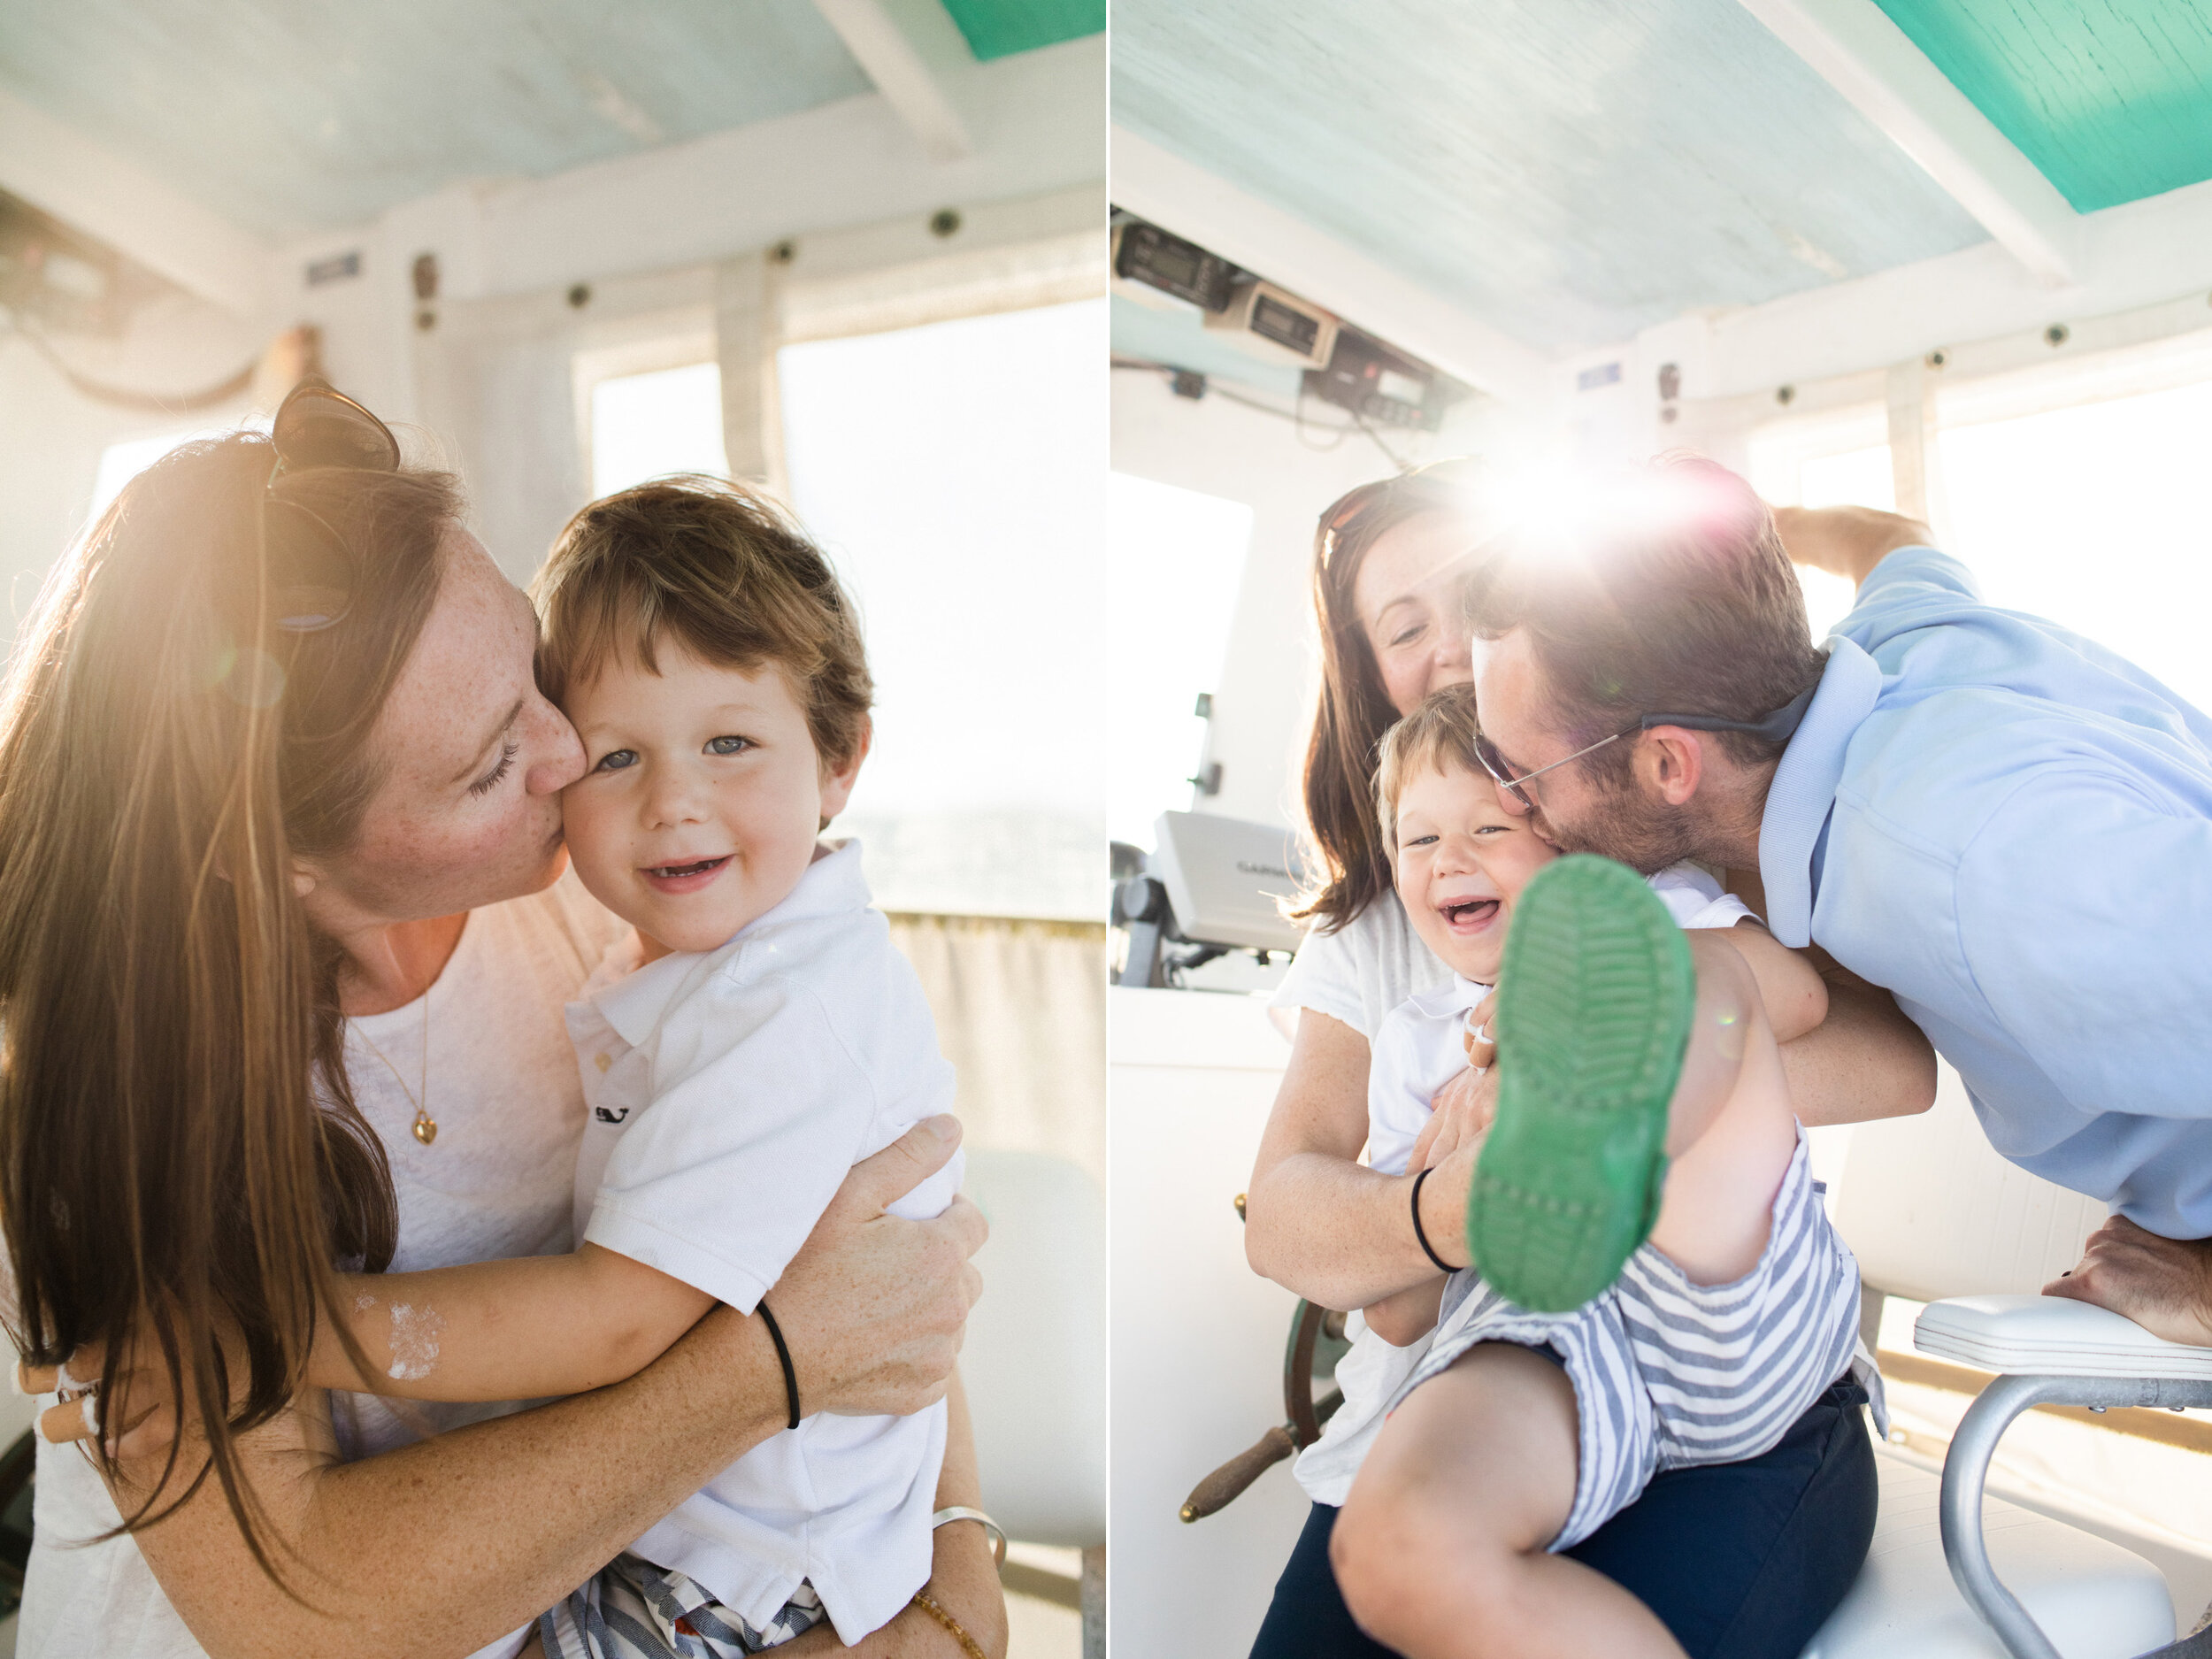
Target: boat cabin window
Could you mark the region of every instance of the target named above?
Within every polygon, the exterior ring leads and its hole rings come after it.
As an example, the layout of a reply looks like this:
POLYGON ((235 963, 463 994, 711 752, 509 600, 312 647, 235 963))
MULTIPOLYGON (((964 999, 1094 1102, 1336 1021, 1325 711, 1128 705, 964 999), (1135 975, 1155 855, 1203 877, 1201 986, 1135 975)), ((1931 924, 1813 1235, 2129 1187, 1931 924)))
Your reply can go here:
POLYGON ((1107 602, 1108 634, 1112 642, 1112 700, 1107 761, 1109 833, 1113 840, 1148 848, 1160 813, 1191 808, 1194 772, 1204 769, 1209 718, 1197 710, 1217 691, 1252 536, 1255 512, 1248 504, 1117 472, 1107 482, 1107 559, 1115 574, 1107 602))
POLYGON ((711 361, 598 380, 590 389, 592 495, 603 496, 664 473, 684 472, 719 473, 725 471, 719 366, 711 361))

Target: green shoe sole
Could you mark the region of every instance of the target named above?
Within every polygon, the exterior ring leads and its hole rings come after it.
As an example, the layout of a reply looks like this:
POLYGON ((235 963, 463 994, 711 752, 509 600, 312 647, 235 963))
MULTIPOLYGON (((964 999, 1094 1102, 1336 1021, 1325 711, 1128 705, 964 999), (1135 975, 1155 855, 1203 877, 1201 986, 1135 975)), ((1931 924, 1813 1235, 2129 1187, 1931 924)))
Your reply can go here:
POLYGON ((1631 869, 1605 858, 1573 854, 1543 868, 1520 894, 1502 960, 1494 1025, 1500 1076, 1496 1111, 1470 1188, 1465 1235, 1474 1265, 1498 1292, 1532 1311, 1562 1312, 1578 1309, 1609 1288, 1655 1224, 1663 1179, 1670 1103, 1681 1070, 1695 1000, 1695 973, 1687 943, 1663 903, 1631 869))

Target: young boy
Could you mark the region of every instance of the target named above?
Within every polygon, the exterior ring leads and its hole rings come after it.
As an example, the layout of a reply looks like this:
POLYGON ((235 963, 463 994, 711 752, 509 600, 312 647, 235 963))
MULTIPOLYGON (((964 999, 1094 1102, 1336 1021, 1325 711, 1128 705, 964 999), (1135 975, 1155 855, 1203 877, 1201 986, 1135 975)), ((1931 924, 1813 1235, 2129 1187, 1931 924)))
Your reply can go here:
POLYGON ((1470 1192, 1467 1246, 1478 1266, 1415 1286, 1365 1310, 1368 1327, 1337 1371, 1345 1401, 1297 1472, 1317 1501, 1341 1504, 1331 1553, 1349 1609, 1373 1636, 1412 1657, 1488 1654, 1680 1655, 1672 1637, 1640 1601, 1600 1574, 1561 1555, 1636 1498, 1659 1468, 1739 1460, 1765 1451, 1855 1360, 1858 1292, 1855 1262, 1827 1225, 1782 1079, 1775 1042, 1819 1022, 1825 1001, 1816 976, 1694 866, 1677 866, 1645 884, 1617 864, 1558 856, 1500 803, 1478 758, 1471 687, 1434 695, 1385 737, 1377 791, 1398 893, 1417 935, 1455 972, 1451 987, 1409 1000, 1378 1030, 1371 1071, 1371 1164, 1394 1175, 1409 1168, 1435 1093, 1466 1065, 1470 1025, 1495 990, 1498 1092, 1470 1192))
MULTIPOLYGON (((566 1010, 590 1111, 578 1164, 575 1253, 349 1280, 344 1317, 374 1369, 364 1385, 329 1333, 318 1340, 311 1382, 426 1400, 507 1400, 577 1392, 614 1382, 647 1364, 718 1302, 773 1319, 765 1299, 852 1165, 951 1104, 955 1087, 918 984, 869 901, 856 845, 818 839, 845 804, 870 743, 871 682, 854 611, 821 554, 780 508, 745 489, 700 480, 649 484, 592 504, 567 526, 533 588, 543 621, 540 678, 581 737, 588 771, 564 796, 565 837, 579 878, 634 928, 566 1010)), ((930 1578, 932 1513, 949 1425, 945 1404, 908 1417, 802 1416, 804 1383, 785 1363, 793 1425, 733 1463, 539 1624, 548 1659, 757 1653, 827 1619, 849 1646, 898 1613, 930 1578)), ((893 1208, 915 1218, 940 1214, 962 1178, 959 1157, 893 1208)))

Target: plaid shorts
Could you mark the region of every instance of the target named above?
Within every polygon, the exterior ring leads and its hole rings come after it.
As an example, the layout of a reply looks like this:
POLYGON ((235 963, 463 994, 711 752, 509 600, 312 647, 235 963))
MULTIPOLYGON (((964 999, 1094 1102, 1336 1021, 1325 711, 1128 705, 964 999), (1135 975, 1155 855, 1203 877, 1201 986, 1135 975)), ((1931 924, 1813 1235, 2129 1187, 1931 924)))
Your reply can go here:
POLYGON ((727 1659, 763 1652, 795 1639, 826 1617, 826 1610, 811 1586, 803 1583, 764 1627, 755 1627, 718 1602, 689 1577, 626 1552, 538 1620, 547 1659, 727 1659))

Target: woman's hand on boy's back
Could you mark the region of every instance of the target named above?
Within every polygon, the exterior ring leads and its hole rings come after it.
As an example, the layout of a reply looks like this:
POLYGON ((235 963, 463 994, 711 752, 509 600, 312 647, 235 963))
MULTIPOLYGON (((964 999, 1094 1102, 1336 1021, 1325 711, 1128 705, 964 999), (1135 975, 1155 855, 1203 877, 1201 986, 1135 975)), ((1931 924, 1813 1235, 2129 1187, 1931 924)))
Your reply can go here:
MULTIPOLYGON (((103 1343, 81 1345, 60 1366, 19 1364, 13 1381, 19 1391, 31 1395, 59 1394, 59 1402, 42 1413, 36 1427, 42 1439, 58 1445, 104 1438, 111 1462, 153 1467, 165 1463, 180 1423, 196 1420, 188 1404, 180 1412, 155 1333, 144 1324, 117 1366, 111 1388, 100 1385, 107 1353, 103 1343)), ((243 1359, 233 1342, 232 1376, 243 1376, 243 1359)))
POLYGON ((791 1350, 803 1411, 858 1415, 912 1413, 943 1398, 963 1340, 965 1318, 983 1286, 971 1259, 989 1233, 979 1209, 963 1195, 933 1220, 914 1221, 887 1215, 887 1207, 944 1166, 960 1144, 958 1120, 942 1114, 916 1125, 896 1141, 855 1167, 766 1300, 791 1350))
POLYGON ((1432 1102, 1432 1115, 1414 1143, 1407 1166, 1409 1172, 1440 1165, 1455 1152, 1478 1150, 1494 1115, 1498 1085, 1495 1068, 1479 1069, 1471 1066, 1460 1071, 1436 1094, 1432 1102))

